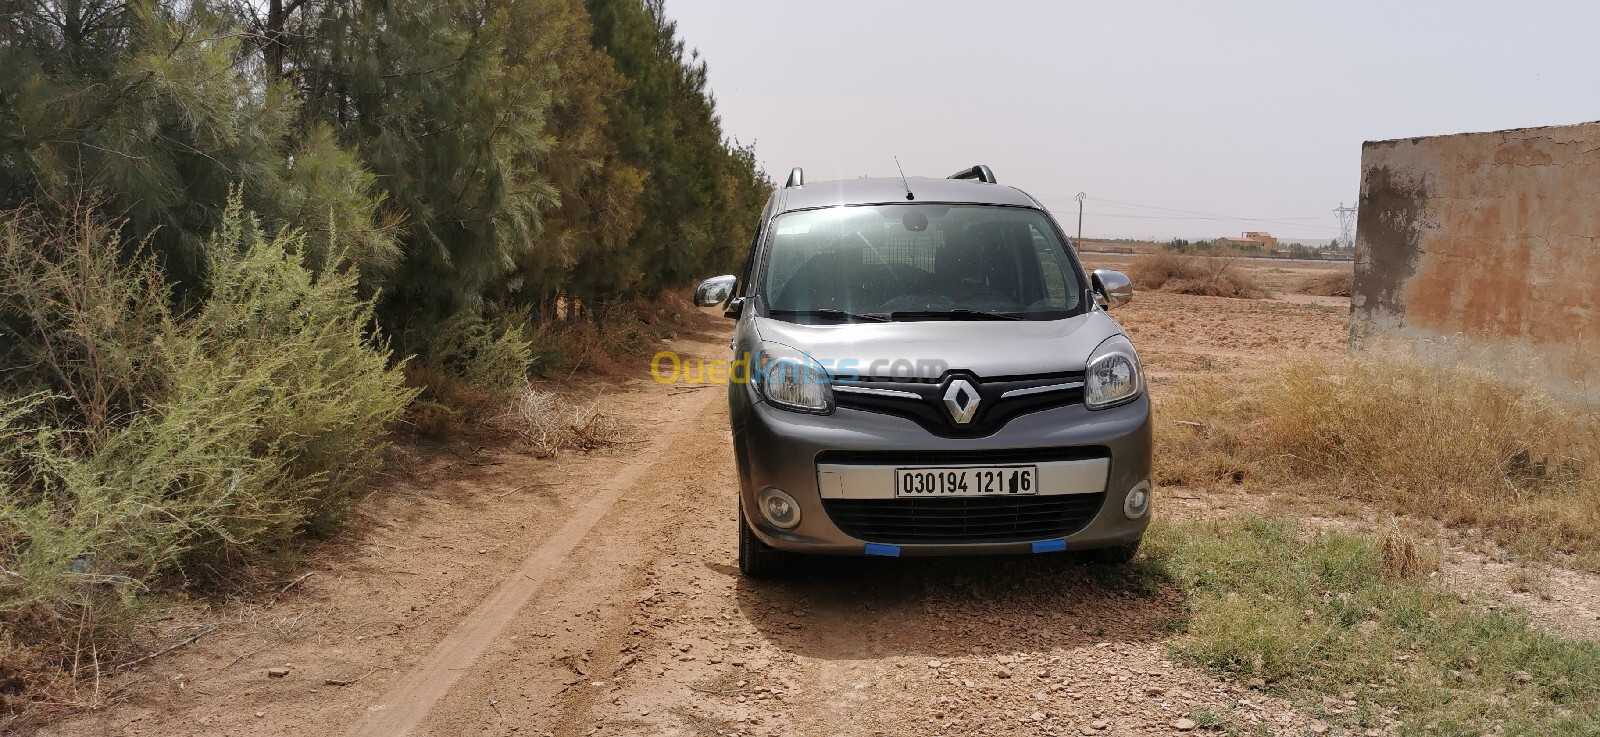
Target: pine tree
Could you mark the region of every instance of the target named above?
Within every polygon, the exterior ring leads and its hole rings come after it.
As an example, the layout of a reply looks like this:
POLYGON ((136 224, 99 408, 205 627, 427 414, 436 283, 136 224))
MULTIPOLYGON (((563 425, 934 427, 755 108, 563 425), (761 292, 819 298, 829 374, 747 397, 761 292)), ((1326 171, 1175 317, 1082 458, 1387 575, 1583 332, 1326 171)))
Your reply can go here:
POLYGON ((366 174, 357 161, 316 135, 293 141, 294 99, 282 85, 263 78, 232 18, 201 2, 170 6, 161 3, 88 0, 70 3, 42 3, 11 0, 0 6, 0 191, 0 209, 31 201, 61 209, 83 200, 99 201, 108 214, 125 221, 128 238, 152 246, 173 280, 183 287, 198 284, 205 268, 205 241, 220 222, 231 190, 238 187, 245 203, 273 229, 291 225, 350 236, 351 243, 336 245, 314 238, 315 246, 347 253, 374 274, 393 261, 393 247, 366 174))
POLYGON ((519 261, 517 278, 508 285, 504 300, 540 310, 543 315, 554 315, 559 296, 591 297, 637 279, 637 261, 624 254, 643 217, 639 202, 645 173, 618 159, 614 141, 609 136, 609 104, 627 85, 607 54, 592 47, 589 17, 579 0, 541 0, 523 4, 512 37, 528 39, 542 36, 547 40, 540 49, 556 70, 551 85, 551 107, 548 122, 552 146, 536 163, 559 193, 559 206, 547 214, 543 233, 519 261), (577 271, 580 260, 611 265, 607 273, 577 271), (581 275, 602 280, 581 282, 581 275))
POLYGON ((319 5, 307 23, 309 43, 289 50, 289 75, 301 81, 307 120, 331 125, 345 144, 358 150, 386 193, 388 203, 406 218, 400 236, 402 256, 385 294, 383 313, 393 329, 422 331, 460 311, 479 308, 484 292, 508 276, 541 230, 543 212, 556 203, 557 191, 533 164, 552 146, 545 130, 551 72, 547 61, 512 48, 508 29, 515 25, 516 2, 396 0, 319 5))
POLYGON ((610 283, 615 290, 651 291, 683 285, 719 266, 726 270, 741 257, 761 206, 772 185, 754 170, 753 159, 741 162, 739 153, 725 145, 707 84, 707 67, 696 52, 687 52, 660 0, 588 0, 596 45, 606 50, 630 84, 611 111, 611 135, 617 142, 619 159, 648 173, 642 198, 643 221, 627 250, 638 262, 639 278, 626 281, 613 262, 586 260, 578 277, 594 283, 610 283), (729 211, 728 206, 748 208, 729 211))

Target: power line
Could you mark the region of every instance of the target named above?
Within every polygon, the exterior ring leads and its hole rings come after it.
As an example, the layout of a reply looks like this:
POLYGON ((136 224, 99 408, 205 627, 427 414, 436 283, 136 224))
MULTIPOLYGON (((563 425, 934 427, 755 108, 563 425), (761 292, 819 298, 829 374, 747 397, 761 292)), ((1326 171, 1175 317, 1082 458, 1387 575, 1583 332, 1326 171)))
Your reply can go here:
MULTIPOLYGON (((1217 220, 1257 222, 1272 224, 1280 224, 1286 227, 1312 227, 1298 221, 1326 221, 1326 216, 1316 217, 1252 217, 1141 204, 1101 199, 1095 199, 1096 202, 1129 208, 1184 215, 1217 220)), ((1332 226, 1323 225, 1318 227, 1334 231, 1332 226)))
MULTIPOLYGON (((1221 222, 1242 221, 1265 222, 1246 218, 1221 218, 1190 216, 1168 216, 1097 212, 1085 212, 1084 217, 1096 217, 1130 219, 1154 220, 1199 221, 1221 222)), ((1330 232, 1337 232, 1336 228, 1326 225, 1281 223, 1285 228, 1312 229, 1330 232)), ((1266 222, 1270 225, 1280 223, 1266 222)))
MULTIPOLYGON (((1156 219, 1187 220, 1270 222, 1308 221, 1325 221, 1325 217, 1318 218, 1308 217, 1237 217, 1186 215, 1170 215, 1097 213, 1102 216, 1156 219)), ((1333 226, 1320 225, 1324 228, 1333 228, 1333 226)))
POLYGON ((1095 203, 1162 214, 1142 214, 1092 213, 1096 216, 1135 219, 1188 220, 1223 222, 1252 222, 1302 230, 1309 229, 1337 233, 1339 229, 1331 225, 1319 224, 1315 221, 1326 222, 1328 216, 1314 217, 1249 217, 1116 201, 1099 198, 1086 198, 1095 203))

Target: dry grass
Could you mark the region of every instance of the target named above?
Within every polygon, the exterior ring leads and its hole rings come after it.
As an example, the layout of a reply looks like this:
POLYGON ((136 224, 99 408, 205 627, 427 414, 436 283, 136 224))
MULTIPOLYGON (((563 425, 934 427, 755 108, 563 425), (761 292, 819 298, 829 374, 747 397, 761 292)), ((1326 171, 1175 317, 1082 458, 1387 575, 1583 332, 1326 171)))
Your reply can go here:
POLYGON ((1167 292, 1205 296, 1239 298, 1263 298, 1270 295, 1239 264, 1236 258, 1224 256, 1201 256, 1169 252, 1156 252, 1142 255, 1134 259, 1128 267, 1130 277, 1137 287, 1167 292))
POLYGON ((1381 557, 1382 571, 1389 578, 1399 580, 1415 578, 1439 570, 1442 558, 1437 548, 1424 543, 1415 537, 1402 532, 1392 523, 1376 543, 1381 557))
POLYGON ((1494 375, 1467 368, 1436 366, 1404 354, 1377 353, 1353 357, 1336 364, 1304 362, 1235 377, 1197 381, 1169 394, 1158 404, 1157 475, 1162 482, 1198 485, 1237 483, 1272 490, 1295 490, 1376 503, 1396 513, 1434 517, 1452 525, 1478 527, 1522 553, 1579 552, 1600 545, 1600 453, 1592 425, 1577 408, 1566 406, 1531 388, 1511 385, 1494 375))
POLYGON ((1352 295, 1353 277, 1353 271, 1345 271, 1341 270, 1309 277, 1301 281, 1295 290, 1304 294, 1322 296, 1349 297, 1352 295))
POLYGON ((627 442, 628 430, 617 416, 599 411, 598 400, 578 402, 557 393, 528 387, 505 415, 500 418, 500 424, 521 437, 541 457, 552 457, 563 451, 593 451, 627 442))

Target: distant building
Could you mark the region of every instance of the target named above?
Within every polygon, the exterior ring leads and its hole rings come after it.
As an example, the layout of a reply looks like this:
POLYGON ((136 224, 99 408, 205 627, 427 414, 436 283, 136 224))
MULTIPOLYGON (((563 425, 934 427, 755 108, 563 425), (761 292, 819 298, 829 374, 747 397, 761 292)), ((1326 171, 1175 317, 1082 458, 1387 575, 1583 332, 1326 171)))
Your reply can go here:
POLYGON ((1228 246, 1258 250, 1270 253, 1276 250, 1279 242, 1277 238, 1266 232, 1252 231, 1242 232, 1241 238, 1236 238, 1225 237, 1217 239, 1216 243, 1220 246, 1228 247, 1228 246))

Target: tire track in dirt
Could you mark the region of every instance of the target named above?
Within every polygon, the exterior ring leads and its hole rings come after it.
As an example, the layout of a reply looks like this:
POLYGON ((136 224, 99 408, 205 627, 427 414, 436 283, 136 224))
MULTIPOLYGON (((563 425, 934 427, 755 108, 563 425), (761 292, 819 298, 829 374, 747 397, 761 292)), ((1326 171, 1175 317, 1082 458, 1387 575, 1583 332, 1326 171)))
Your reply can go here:
MULTIPOLYGON (((423 662, 414 668, 375 705, 369 708, 366 717, 345 733, 349 737, 394 737, 411 734, 429 715, 437 703, 446 696, 465 672, 472 668, 491 643, 495 642, 535 595, 547 583, 601 519, 611 512, 617 502, 656 466, 656 456, 676 436, 663 432, 652 439, 646 451, 625 462, 617 473, 601 485, 601 492, 584 502, 566 523, 526 558, 521 567, 438 643, 423 662)), ((682 411, 691 416, 700 414, 720 393, 704 390, 682 411)))
POLYGON ((685 551, 705 548, 685 543, 718 514, 732 514, 732 455, 727 446, 727 422, 720 388, 702 389, 693 409, 673 411, 667 442, 652 449, 652 457, 641 461, 650 472, 637 480, 566 560, 558 576, 476 664, 418 728, 416 734, 440 735, 521 733, 565 735, 589 734, 593 709, 617 682, 639 664, 637 653, 650 647, 649 625, 640 617, 641 601, 653 599, 663 571, 682 564, 685 551))

